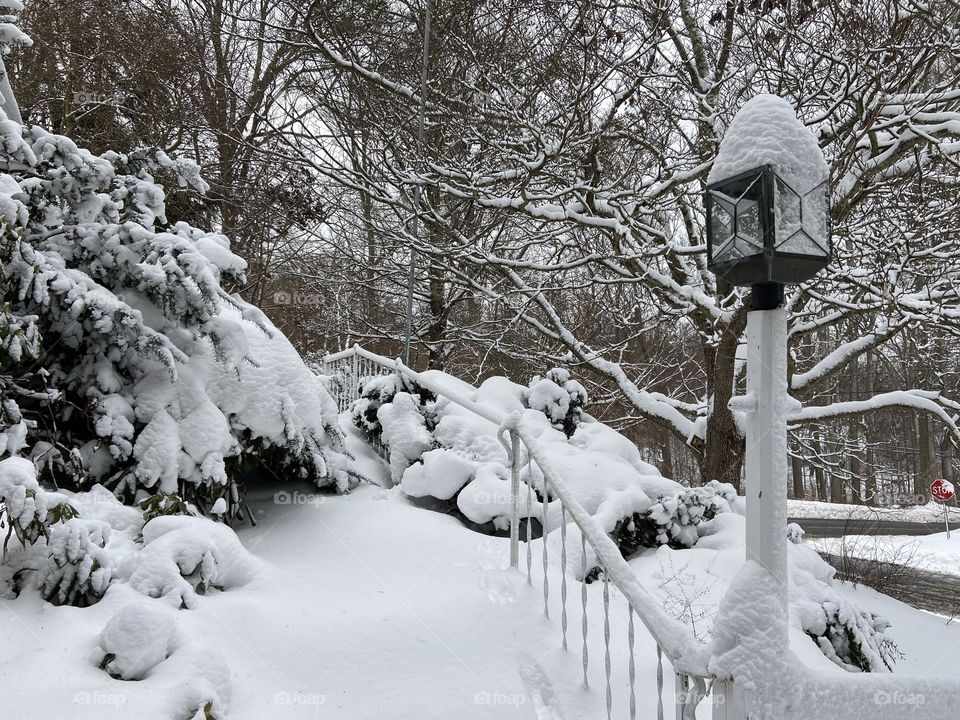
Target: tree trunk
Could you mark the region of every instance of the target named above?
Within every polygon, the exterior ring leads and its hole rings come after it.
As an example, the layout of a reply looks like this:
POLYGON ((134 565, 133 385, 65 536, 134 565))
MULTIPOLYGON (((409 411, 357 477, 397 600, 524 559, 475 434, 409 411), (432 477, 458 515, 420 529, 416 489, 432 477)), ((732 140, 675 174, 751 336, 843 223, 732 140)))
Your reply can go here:
POLYGON ((713 401, 711 414, 707 423, 705 444, 701 470, 701 482, 715 480, 731 484, 741 493, 741 472, 744 460, 745 446, 744 439, 736 426, 734 417, 728 406, 733 393, 736 344, 729 348, 729 343, 721 342, 716 351, 713 382, 711 392, 713 401))
POLYGON ((428 344, 428 369, 444 370, 446 358, 446 328, 450 310, 447 300, 443 269, 431 259, 428 270, 429 280, 429 303, 431 320, 427 331, 426 340, 428 344))
POLYGON ((662 452, 661 457, 661 474, 668 478, 675 478, 673 468, 673 464, 671 444, 672 439, 670 433, 666 432, 661 433, 662 438, 661 443, 662 452))
POLYGON ((918 470, 915 483, 914 494, 923 495, 928 491, 929 484, 934 480, 938 470, 935 453, 933 433, 930 424, 930 417, 925 413, 919 413, 917 418, 918 434, 918 470))
MULTIPOLYGON (((865 483, 868 504, 877 505, 878 495, 876 467, 876 458, 871 443, 871 428, 869 423, 864 422, 862 426, 864 443, 865 483)), ((872 397, 874 393, 874 374, 875 362, 873 353, 868 353, 866 357, 865 389, 868 397, 872 397)))
POLYGON ((838 476, 832 475, 830 478, 830 491, 831 495, 830 500, 834 503, 843 503, 847 502, 846 493, 842 478, 838 476))
POLYGON ((801 458, 796 455, 790 457, 791 463, 792 477, 793 499, 805 499, 805 490, 803 472, 803 466, 801 458))
POLYGON ((942 477, 950 482, 954 482, 953 460, 954 452, 954 448, 950 440, 949 436, 945 436, 941 454, 942 477))
MULTIPOLYGON (((814 467, 814 471, 818 500, 824 501, 828 501, 827 477, 822 465, 818 462, 814 467)), ((811 437, 811 442, 816 456, 819 458, 821 454, 821 447, 819 439, 819 432, 817 431, 811 437)))

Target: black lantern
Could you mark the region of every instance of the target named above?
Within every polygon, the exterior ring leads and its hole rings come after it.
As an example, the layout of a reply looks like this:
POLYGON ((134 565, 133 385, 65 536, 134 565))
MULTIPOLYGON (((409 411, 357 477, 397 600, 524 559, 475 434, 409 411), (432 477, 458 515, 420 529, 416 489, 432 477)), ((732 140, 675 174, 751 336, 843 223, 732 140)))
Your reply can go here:
POLYGON ((708 185, 705 200, 707 231, 708 268, 720 278, 734 285, 754 287, 754 309, 767 309, 779 305, 784 284, 794 284, 809 279, 829 264, 831 258, 829 181, 825 181, 801 193, 778 175, 770 165, 765 165, 708 185))

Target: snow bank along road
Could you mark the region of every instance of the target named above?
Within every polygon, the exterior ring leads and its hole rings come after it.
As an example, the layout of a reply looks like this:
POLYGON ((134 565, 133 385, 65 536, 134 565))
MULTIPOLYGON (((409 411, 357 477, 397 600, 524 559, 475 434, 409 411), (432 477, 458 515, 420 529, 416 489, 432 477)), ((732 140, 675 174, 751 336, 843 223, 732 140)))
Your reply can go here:
MULTIPOLYGON (((850 535, 928 535, 942 533, 946 527, 943 522, 936 523, 901 521, 876 518, 835 518, 791 517, 788 522, 797 523, 804 529, 807 537, 834 538, 850 535)), ((950 522, 951 529, 960 531, 960 522, 950 522)))

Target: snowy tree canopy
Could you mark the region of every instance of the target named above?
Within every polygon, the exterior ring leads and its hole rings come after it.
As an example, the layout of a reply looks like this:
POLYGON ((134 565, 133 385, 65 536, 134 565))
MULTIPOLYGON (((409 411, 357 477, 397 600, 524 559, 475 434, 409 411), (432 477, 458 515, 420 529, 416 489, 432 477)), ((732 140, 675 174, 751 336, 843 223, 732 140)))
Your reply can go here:
MULTIPOLYGON (((320 104, 325 132, 313 138, 318 151, 305 159, 372 205, 363 220, 398 246, 412 245, 422 256, 420 337, 434 367, 467 342, 485 357, 492 346, 511 361, 578 362, 626 412, 671 435, 698 459, 700 480, 739 481, 743 448, 742 417, 727 405, 743 381, 742 344, 748 306, 746 290, 731 287, 706 270, 703 201, 704 183, 732 167, 716 160, 726 141, 739 160, 782 162, 755 147, 756 133, 737 133, 737 111, 761 110, 772 136, 783 131, 829 161, 835 260, 819 277, 789 289, 791 393, 809 406, 793 418, 794 429, 899 406, 933 418, 956 444, 959 406, 930 370, 931 380, 834 399, 867 357, 879 358, 906 333, 944 337, 960 328, 960 292, 953 271, 960 255, 956 232, 960 123, 957 6, 946 2, 831 3, 785 8, 685 0, 679 3, 561 5, 546 13, 540 3, 486 4, 438 9, 426 101, 428 135, 421 153, 412 132, 380 132, 415 116, 422 101, 411 49, 420 26, 371 13, 362 32, 351 33, 315 11, 298 39, 327 60, 326 83, 349 102, 320 104), (371 26, 411 39, 409 45, 371 42, 371 26), (416 237, 405 220, 417 212, 423 228, 416 237), (420 207, 412 208, 413 188, 422 189, 420 207)), ((818 161, 815 179, 826 179, 826 166, 818 161)))
POLYGON ((2 338, 3 444, 6 455, 28 453, 59 482, 102 482, 128 500, 155 493, 177 494, 205 509, 224 499, 231 515, 239 514, 244 472, 267 467, 343 489, 349 484, 341 465, 335 406, 324 388, 287 341, 262 313, 226 289, 242 283, 245 263, 231 251, 227 238, 166 217, 164 183, 175 192, 206 190, 194 164, 175 160, 156 150, 94 156, 65 137, 0 119, 0 155, 11 172, 0 175, 0 206, 4 269, 2 338))

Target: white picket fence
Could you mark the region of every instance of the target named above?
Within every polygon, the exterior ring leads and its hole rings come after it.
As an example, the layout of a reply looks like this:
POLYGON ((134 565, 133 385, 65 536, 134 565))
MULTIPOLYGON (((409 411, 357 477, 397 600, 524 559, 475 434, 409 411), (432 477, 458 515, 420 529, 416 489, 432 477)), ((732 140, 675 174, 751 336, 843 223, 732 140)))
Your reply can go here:
POLYGON ((560 558, 552 557, 544 540, 540 565, 534 569, 530 522, 526 522, 525 565, 527 581, 532 586, 535 572, 542 580, 544 614, 550 616, 551 573, 559 585, 561 646, 567 651, 570 620, 568 597, 567 547, 578 540, 567 535, 578 531, 582 575, 586 574, 587 546, 593 549, 601 567, 602 607, 589 607, 586 583, 582 583, 579 595, 580 649, 584 687, 588 685, 588 671, 591 659, 588 650, 588 613, 603 613, 604 671, 604 699, 607 719, 613 719, 614 690, 627 691, 630 720, 637 719, 635 645, 635 617, 648 631, 657 644, 657 720, 664 720, 665 707, 678 720, 693 720, 700 705, 709 694, 714 698, 713 719, 727 719, 732 697, 730 683, 715 680, 707 673, 705 652, 686 627, 665 612, 656 599, 642 588, 615 544, 574 497, 518 413, 510 415, 479 404, 394 361, 357 346, 324 358, 324 372, 329 376, 330 390, 342 413, 358 395, 357 388, 364 378, 395 373, 497 425, 510 462, 512 508, 510 528, 510 562, 516 568, 520 563, 520 521, 522 505, 528 518, 538 518, 544 527, 544 539, 548 530, 560 531, 560 558), (629 689, 612 687, 610 616, 611 583, 627 601, 628 628, 627 633, 629 689), (543 476, 546 489, 541 499, 535 499, 530 483, 522 495, 520 477, 526 463, 536 463, 543 476), (664 659, 675 675, 675 695, 664 698, 664 659), (560 501, 560 525, 548 523, 547 509, 549 500, 560 501))

